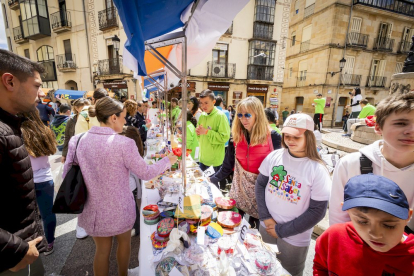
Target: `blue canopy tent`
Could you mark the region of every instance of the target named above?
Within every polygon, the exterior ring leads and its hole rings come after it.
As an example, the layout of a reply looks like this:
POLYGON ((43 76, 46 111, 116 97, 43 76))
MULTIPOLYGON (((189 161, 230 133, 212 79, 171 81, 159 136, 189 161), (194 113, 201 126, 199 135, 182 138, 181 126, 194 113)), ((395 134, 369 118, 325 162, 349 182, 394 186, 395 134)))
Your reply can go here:
POLYGON ((57 89, 54 94, 57 99, 75 100, 76 99, 84 97, 84 96, 87 92, 88 91, 83 91, 71 90, 57 89))

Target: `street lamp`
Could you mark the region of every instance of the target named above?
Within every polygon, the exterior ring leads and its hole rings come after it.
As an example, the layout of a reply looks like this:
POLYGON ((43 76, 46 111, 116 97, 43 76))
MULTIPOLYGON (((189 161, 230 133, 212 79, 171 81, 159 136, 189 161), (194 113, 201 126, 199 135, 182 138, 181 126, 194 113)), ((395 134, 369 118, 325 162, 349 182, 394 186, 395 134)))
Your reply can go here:
MULTIPOLYGON (((337 89, 335 97, 335 101, 334 101, 332 118, 331 123, 331 127, 332 129, 335 123, 336 115, 336 107, 338 102, 339 90, 341 81, 341 77, 339 77, 337 89)), ((340 63, 339 68, 340 66, 340 71, 336 72, 331 72, 331 73, 332 78, 335 74, 340 73, 342 72, 343 68, 344 68, 346 63, 346 59, 344 57, 339 61, 340 63)))
POLYGON ((112 39, 113 45, 116 52, 118 52, 120 48, 120 40, 118 36, 116 34, 112 39))

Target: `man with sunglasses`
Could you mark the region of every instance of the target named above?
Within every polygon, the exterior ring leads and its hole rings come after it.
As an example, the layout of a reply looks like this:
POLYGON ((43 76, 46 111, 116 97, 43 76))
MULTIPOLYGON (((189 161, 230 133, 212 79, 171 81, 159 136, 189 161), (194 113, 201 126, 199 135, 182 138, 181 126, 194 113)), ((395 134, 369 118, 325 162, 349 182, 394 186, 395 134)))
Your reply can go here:
POLYGON ((211 90, 207 89, 200 93, 200 107, 203 112, 199 119, 196 131, 199 140, 200 152, 200 167, 203 171, 207 169, 212 165, 216 173, 219 169, 223 162, 225 153, 225 143, 230 139, 230 128, 227 116, 215 107, 215 95, 211 90))

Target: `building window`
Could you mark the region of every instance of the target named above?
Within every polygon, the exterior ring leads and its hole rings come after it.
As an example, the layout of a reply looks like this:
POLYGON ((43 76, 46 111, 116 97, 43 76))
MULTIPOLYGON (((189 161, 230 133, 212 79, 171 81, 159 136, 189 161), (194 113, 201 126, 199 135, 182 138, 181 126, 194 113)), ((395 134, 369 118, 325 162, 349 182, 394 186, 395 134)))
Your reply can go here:
POLYGON ((274 66, 276 44, 277 43, 268 41, 253 40, 249 42, 249 64, 261 65, 270 66, 274 66))
POLYGON ((42 76, 42 81, 47 82, 56 81, 57 79, 56 69, 55 65, 54 52, 52 47, 47 45, 42 45, 44 46, 39 47, 37 51, 36 50, 37 56, 37 60, 42 63, 43 67, 45 68, 45 72, 42 76))
POLYGON ((29 59, 30 59, 30 54, 29 49, 24 49, 24 56, 29 59))
POLYGON ((295 46, 296 40, 296 32, 293 32, 291 36, 291 43, 292 41, 291 46, 295 46))
POLYGON ((299 1, 301 0, 296 0, 295 3, 295 7, 294 5, 295 9, 295 14, 298 14, 299 12, 299 1))
POLYGON ((289 71, 288 75, 289 73, 289 77, 290 79, 293 75, 293 66, 291 62, 289 65, 289 71))
POLYGON ((5 27, 6 29, 9 28, 7 15, 6 13, 6 9, 4 4, 2 4, 2 9, 4 21, 5 27))
POLYGON ((401 62, 397 62, 395 72, 395 74, 401 73, 402 72, 403 64, 405 63, 401 62))
POLYGON ((274 23, 275 8, 276 2, 275 0, 256 0, 255 13, 255 21, 265 22, 270 23, 274 23))
POLYGON ((265 80, 272 81, 273 79, 274 67, 272 66, 264 66, 252 65, 248 65, 248 79, 261 80, 265 80))
POLYGON ((213 48, 212 55, 212 59, 213 63, 225 64, 227 63, 228 55, 228 45, 226 44, 215 44, 217 45, 213 48))
POLYGON ((258 22, 254 22, 254 29, 253 36, 254 38, 265 39, 272 39, 273 37, 273 24, 269 24, 258 22))
POLYGON ((23 31, 24 37, 28 37, 37 35, 41 35, 42 37, 46 36, 50 36, 50 27, 47 8, 46 0, 20 0, 21 23, 23 27, 23 31))
POLYGON ((10 37, 7 37, 8 49, 13 52, 12 45, 10 37))

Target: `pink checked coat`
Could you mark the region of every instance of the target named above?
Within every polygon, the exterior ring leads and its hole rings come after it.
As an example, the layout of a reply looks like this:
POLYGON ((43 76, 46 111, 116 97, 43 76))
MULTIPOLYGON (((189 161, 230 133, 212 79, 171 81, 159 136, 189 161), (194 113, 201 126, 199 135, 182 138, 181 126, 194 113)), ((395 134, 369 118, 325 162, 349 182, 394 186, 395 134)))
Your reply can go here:
MULTIPOLYGON (((171 166, 168 158, 164 158, 153 165, 147 165, 139 153, 136 145, 133 140, 115 133, 115 131, 107 127, 92 127, 81 139, 77 151, 77 159, 81 169, 84 178, 88 193, 88 197, 82 214, 79 215, 78 222, 79 226, 83 227, 90 236, 97 237, 105 237, 118 235, 132 229, 136 216, 134 199, 129 187, 129 175, 130 171, 143 180, 150 180, 163 172, 171 166)), ((75 148, 80 135, 76 135, 69 141, 69 148, 66 161, 64 167, 63 176, 65 176, 73 161, 75 148)))

